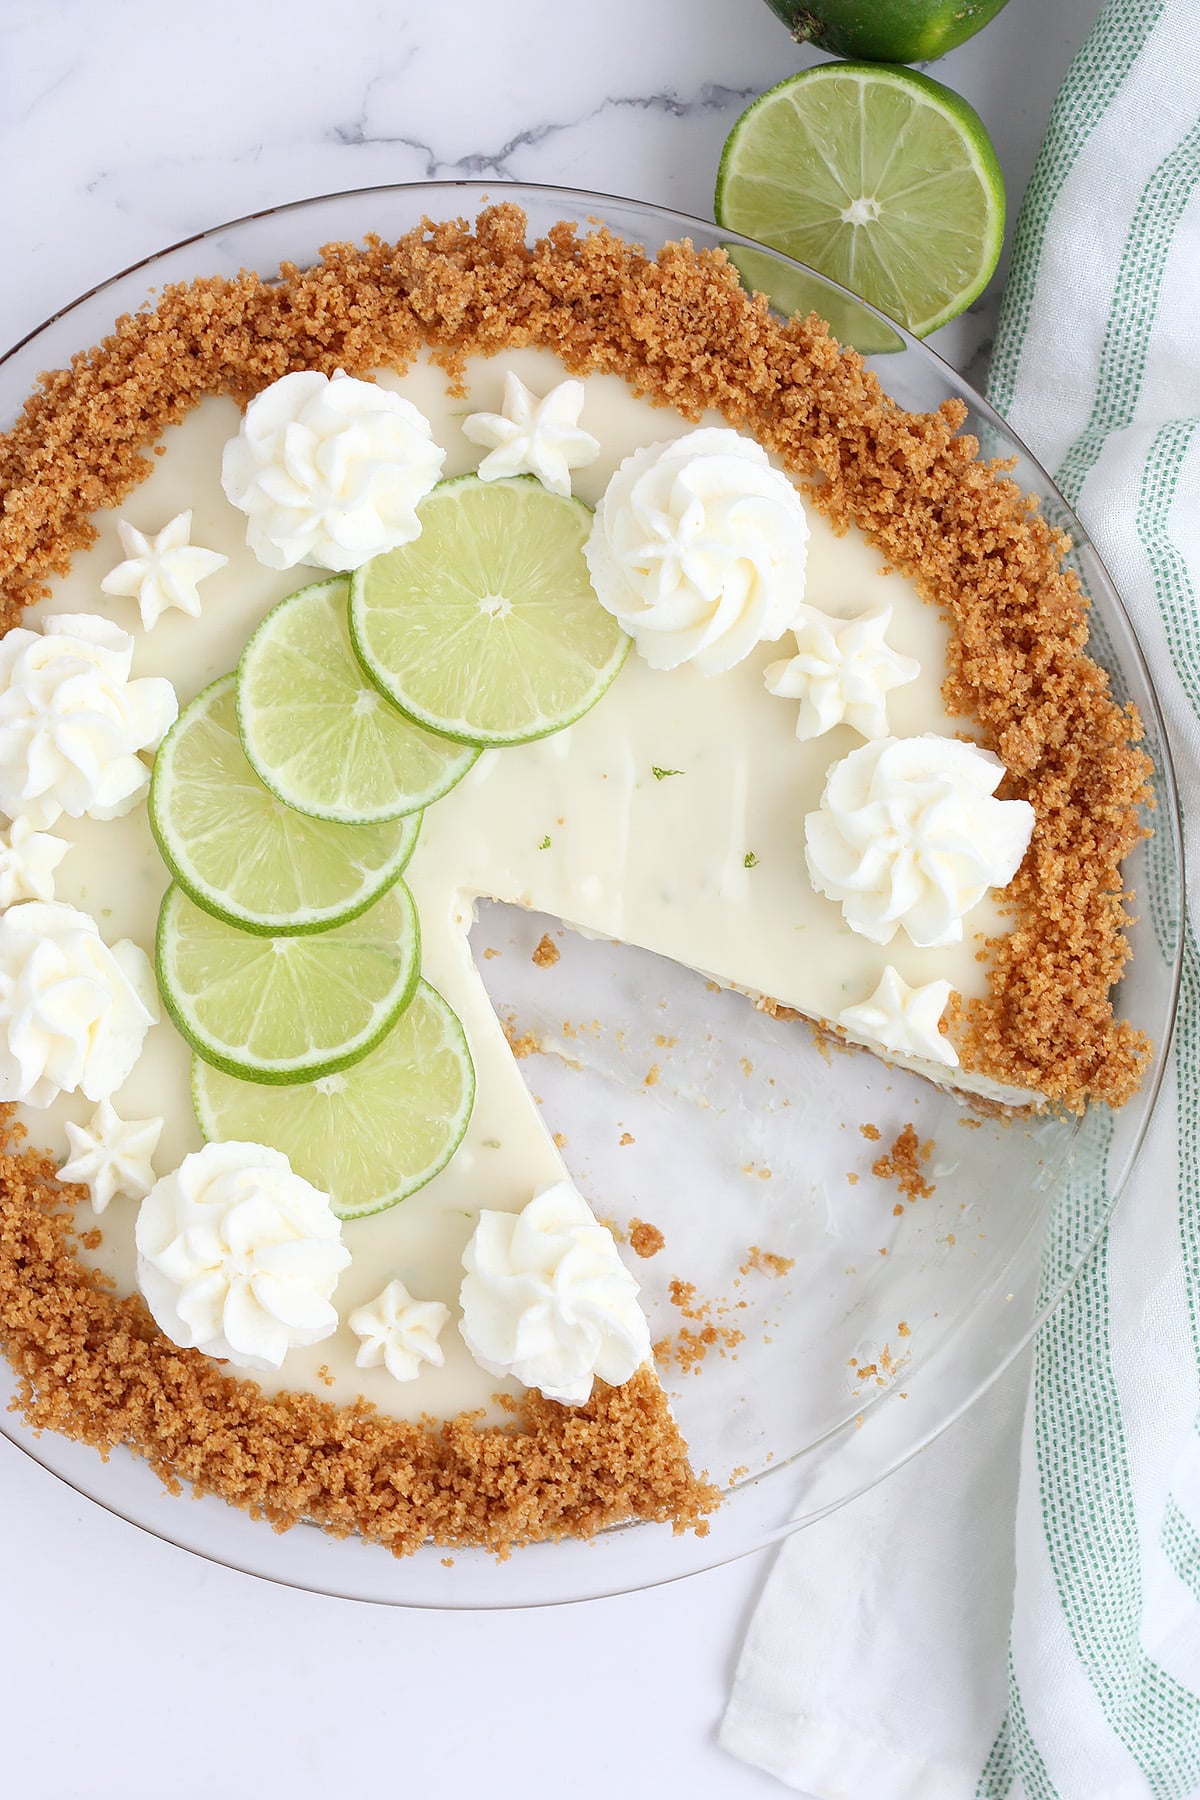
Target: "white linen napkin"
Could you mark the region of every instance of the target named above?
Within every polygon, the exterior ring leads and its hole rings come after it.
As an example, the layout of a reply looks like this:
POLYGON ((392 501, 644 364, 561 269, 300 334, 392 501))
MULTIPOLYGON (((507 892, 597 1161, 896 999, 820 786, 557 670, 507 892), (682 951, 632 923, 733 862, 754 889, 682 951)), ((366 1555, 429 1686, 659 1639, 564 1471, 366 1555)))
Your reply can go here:
MULTIPOLYGON (((748 1633, 721 1734, 725 1747, 818 1800, 1180 1800, 1200 1794, 1200 947, 1188 919, 1180 1020, 1159 1107, 1131 1187, 1083 1272, 1027 1354, 960 1423, 876 1490, 788 1542, 781 1550, 748 1633)), ((1200 870, 1200 13, 1195 0, 1110 0, 1065 78, 1019 218, 989 393, 1075 506, 1128 604, 1165 711, 1177 765, 1191 866, 1200 870)))

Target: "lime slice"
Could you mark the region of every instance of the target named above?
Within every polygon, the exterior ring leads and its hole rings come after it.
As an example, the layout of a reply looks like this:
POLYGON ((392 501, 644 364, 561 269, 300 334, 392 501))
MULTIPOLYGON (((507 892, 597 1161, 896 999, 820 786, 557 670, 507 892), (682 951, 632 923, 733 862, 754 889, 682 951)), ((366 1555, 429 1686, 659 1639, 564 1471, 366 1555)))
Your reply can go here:
POLYGON ((245 758, 237 729, 234 675, 215 681, 184 709, 157 753, 149 796, 149 820, 162 855, 176 881, 199 907, 247 931, 276 935, 323 931, 362 912, 399 878, 416 844, 420 814, 383 824, 350 826, 312 820, 285 805, 263 786, 245 758))
POLYGON ((285 599, 271 611, 245 647, 237 673, 238 724, 246 756, 260 779, 286 804, 318 819, 368 825, 417 811, 446 794, 471 767, 479 751, 430 734, 397 711, 365 677, 351 645, 347 621, 348 583, 343 576, 307 587, 285 599))
POLYGON ((999 257, 1004 227, 1004 191, 1000 166, 981 119, 962 98, 921 73, 873 64, 825 63, 792 76, 755 102, 736 123, 723 149, 714 204, 718 224, 757 239, 829 276, 922 337, 962 312, 984 287, 999 257))
POLYGON ((176 1027, 201 1057, 228 1072, 256 1082, 289 1083, 314 1079, 347 1067, 367 1055, 390 1029, 414 995, 419 973, 420 939, 416 909, 406 884, 399 882, 364 914, 321 933, 269 937, 245 932, 197 907, 178 886, 169 887, 160 912, 156 946, 157 976, 162 999, 176 1027))
POLYGON ((463 1030, 455 1014, 437 992, 422 980, 410 1005, 380 1045, 350 1069, 301 1084, 272 1088, 235 1079, 194 1058, 192 1082, 196 1114, 206 1139, 257 1142, 285 1152, 294 1170, 330 1196, 335 1214, 345 1220, 384 1210, 417 1191, 445 1166, 463 1138, 473 1106, 475 1077, 463 1030))
POLYGON ((415 541, 372 560, 354 573, 351 581, 350 628, 356 652, 372 681, 408 715, 434 732, 477 745, 506 745, 542 737, 569 725, 594 705, 615 678, 630 642, 594 595, 583 553, 593 514, 580 501, 551 494, 533 479, 521 477, 487 482, 468 476, 440 484, 418 507, 423 530, 415 541))

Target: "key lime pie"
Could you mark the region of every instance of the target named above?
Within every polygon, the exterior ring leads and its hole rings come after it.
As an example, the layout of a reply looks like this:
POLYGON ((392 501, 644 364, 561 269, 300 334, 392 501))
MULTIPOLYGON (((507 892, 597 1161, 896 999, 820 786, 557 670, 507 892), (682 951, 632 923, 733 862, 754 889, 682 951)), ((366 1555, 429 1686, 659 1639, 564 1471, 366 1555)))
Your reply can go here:
POLYGON ((701 1529, 717 1492, 691 1468, 657 1378, 634 1275, 564 1169, 489 1003, 466 941, 477 897, 496 897, 659 953, 991 1107, 1119 1105, 1136 1089, 1149 1045, 1110 1005, 1127 954, 1121 860, 1137 839, 1147 774, 1136 725, 1085 651, 1084 607, 1057 536, 957 431, 960 413, 907 414, 814 321, 780 324, 722 257, 671 244, 653 261, 611 234, 563 225, 532 249, 514 207, 382 243, 331 248, 317 267, 171 288, 68 370, 48 376, 0 447, 3 626, 0 654, 0 1089, 11 1118, 0 1174, 0 1335, 28 1420, 105 1448, 128 1443, 159 1471, 287 1525, 303 1519, 407 1553, 421 1543, 510 1546, 643 1518, 701 1529))

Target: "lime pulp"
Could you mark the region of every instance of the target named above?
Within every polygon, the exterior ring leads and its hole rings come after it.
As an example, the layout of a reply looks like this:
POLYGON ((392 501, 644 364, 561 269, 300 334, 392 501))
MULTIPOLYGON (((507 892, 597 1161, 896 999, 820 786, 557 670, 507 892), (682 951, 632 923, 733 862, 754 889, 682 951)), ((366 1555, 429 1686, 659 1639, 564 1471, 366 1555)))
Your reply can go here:
POLYGON ((448 1004, 422 980, 410 1005, 374 1051, 347 1070, 294 1086, 272 1087, 242 1081, 213 1068, 197 1057, 193 1059, 193 1099, 205 1138, 259 1142, 285 1152, 294 1170, 330 1196, 333 1211, 346 1220, 388 1209, 424 1186, 447 1164, 465 1134, 474 1099, 474 1072, 462 1027, 448 1004))
POLYGON ((356 653, 373 683, 410 717, 433 732, 480 746, 509 745, 542 737, 573 723, 598 700, 616 676, 630 642, 594 595, 583 552, 593 515, 581 501, 551 493, 526 476, 488 482, 466 475, 441 484, 420 505, 421 535, 411 543, 374 559, 355 572, 351 580, 350 629, 356 653))
POLYGON ((197 907, 179 886, 169 887, 160 912, 156 944, 156 965, 160 993, 173 1023, 198 1054, 218 1068, 252 1082, 287 1083, 309 1080, 344 1069, 368 1054, 389 1031, 414 995, 419 974, 420 936, 415 904, 402 880, 369 909, 348 922, 318 933, 274 937, 246 932, 197 907))
POLYGON ((442 797, 470 768, 479 752, 427 732, 400 713, 365 676, 351 646, 347 619, 348 583, 344 576, 310 586, 284 599, 268 614, 242 653, 237 676, 237 722, 248 761, 264 784, 290 807, 317 818, 367 825, 415 812, 442 797))
POLYGON ((421 814, 363 827, 318 821, 296 812, 265 788, 245 758, 236 724, 234 677, 229 674, 212 684, 184 709, 156 755, 149 799, 149 819, 159 850, 176 881, 199 907, 247 931, 272 934, 324 931, 366 910, 400 876, 416 844, 421 814))
POLYGON ((966 101, 932 79, 909 69, 869 63, 824 63, 785 80, 755 102, 737 121, 725 145, 718 175, 714 215, 721 226, 755 238, 840 283, 921 337, 962 312, 983 289, 998 260, 1004 231, 1004 188, 999 164, 983 123, 966 101))

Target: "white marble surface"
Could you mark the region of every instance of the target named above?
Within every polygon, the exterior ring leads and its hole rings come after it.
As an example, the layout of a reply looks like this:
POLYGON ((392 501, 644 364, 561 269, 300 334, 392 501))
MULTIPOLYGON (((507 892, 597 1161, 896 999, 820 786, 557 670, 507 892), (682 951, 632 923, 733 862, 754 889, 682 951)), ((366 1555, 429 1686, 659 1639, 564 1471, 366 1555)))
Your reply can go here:
MULTIPOLYGON (((174 1800, 285 1794, 297 1800, 384 1779, 455 1797, 484 1790, 499 1800, 687 1795, 750 1800, 779 1786, 725 1757, 713 1740, 742 1628, 767 1565, 762 1557, 626 1599, 521 1615, 392 1613, 258 1584, 146 1538, 74 1494, 0 1439, 0 1791, 42 1800, 168 1792, 174 1800)), ((554 0, 464 0, 435 6, 410 0, 205 0, 5 0, 0 7, 0 349, 117 269, 203 227, 286 200, 367 184, 461 175, 545 181, 632 195, 707 216, 723 136, 747 101, 806 61, 759 0, 613 0, 589 9, 554 0)), ((997 142, 1014 214, 1062 72, 1098 12, 1099 0, 1014 0, 991 28, 931 71, 975 103, 997 142)), ((932 341, 951 362, 978 377, 993 329, 1002 270, 978 306, 932 341)))

